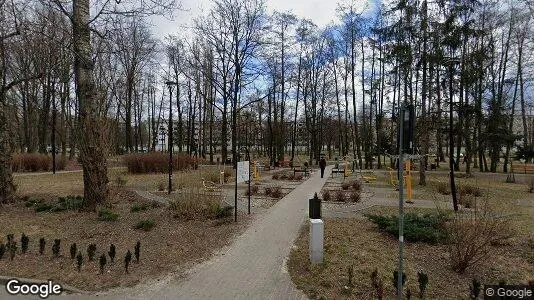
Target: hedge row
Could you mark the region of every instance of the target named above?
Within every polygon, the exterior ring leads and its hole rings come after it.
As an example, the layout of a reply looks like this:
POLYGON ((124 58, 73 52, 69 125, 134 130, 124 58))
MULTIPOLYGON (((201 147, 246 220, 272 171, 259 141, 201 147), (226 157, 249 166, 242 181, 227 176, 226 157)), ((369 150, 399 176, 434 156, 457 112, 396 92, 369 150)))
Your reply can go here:
MULTIPOLYGON (((52 170, 52 157, 45 154, 33 153, 24 153, 20 154, 14 154, 12 158, 12 172, 29 172, 48 171, 52 170)), ((56 160, 56 170, 64 170, 66 166, 68 161, 66 158, 57 155, 56 160)))

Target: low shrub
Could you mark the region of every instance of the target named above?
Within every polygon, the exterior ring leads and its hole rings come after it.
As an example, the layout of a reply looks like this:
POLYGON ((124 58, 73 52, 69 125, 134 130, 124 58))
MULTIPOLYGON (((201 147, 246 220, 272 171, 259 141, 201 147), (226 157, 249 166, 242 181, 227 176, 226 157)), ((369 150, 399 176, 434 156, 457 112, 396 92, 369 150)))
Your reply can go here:
POLYGON ((275 172, 274 174, 273 172, 272 179, 277 180, 281 177, 280 176, 279 172, 275 172))
POLYGON ((41 237, 39 241, 39 254, 42 255, 44 254, 45 247, 46 243, 45 239, 41 237))
POLYGON ((82 207, 83 201, 83 196, 74 196, 70 195, 65 197, 59 197, 55 203, 48 203, 41 199, 33 201, 31 200, 24 204, 28 207, 33 207, 36 212, 59 212, 67 210, 78 210, 82 207))
MULTIPOLYGON (((167 154, 160 152, 153 152, 149 153, 133 154, 124 156, 124 163, 126 164, 129 173, 164 173, 168 172, 169 167, 169 158, 167 154)), ((190 169, 195 169, 201 161, 197 158, 192 157, 184 154, 178 154, 173 156, 173 170, 178 171, 190 169)))
POLYGON ((124 259, 125 271, 128 275, 129 272, 129 265, 131 261, 132 256, 130 250, 128 250, 126 254, 124 259))
POLYGON ((77 245, 78 244, 75 243, 71 244, 70 251, 70 255, 71 259, 74 259, 76 257, 77 249, 77 245))
POLYGON ((119 215, 116 213, 114 213, 106 209, 101 209, 98 214, 98 219, 101 221, 115 221, 118 219, 119 215))
POLYGON ((139 263, 140 255, 140 249, 141 245, 140 241, 137 241, 136 246, 134 248, 134 253, 136 260, 137 263, 139 263))
POLYGON ((108 252, 109 258, 110 256, 111 263, 113 263, 115 258, 116 252, 116 248, 114 244, 112 244, 111 243, 110 248, 108 252))
POLYGON ((158 181, 157 190, 160 191, 165 191, 165 190, 168 186, 166 182, 162 181, 160 181, 159 183, 158 181))
MULTIPOLYGON (((258 194, 259 190, 259 187, 255 185, 252 185, 250 188, 250 195, 254 195, 258 194)), ((249 192, 248 187, 245 193, 245 196, 249 196, 249 192)))
POLYGON ((528 192, 530 193, 534 193, 534 177, 531 177, 528 182, 528 192))
POLYGON ((6 251, 6 246, 2 243, 0 241, 0 260, 2 259, 6 251))
POLYGON ((125 186, 127 182, 127 178, 126 178, 125 174, 120 174, 120 173, 116 175, 115 180, 114 180, 116 185, 121 188, 125 186))
POLYGON ((331 199, 331 194, 329 190, 326 189, 322 191, 322 195, 323 201, 330 201, 331 199))
POLYGON ((336 191, 334 195, 334 201, 341 202, 346 202, 346 200, 345 193, 342 191, 336 191))
POLYGON ((458 188, 458 193, 460 196, 465 195, 471 195, 475 197, 479 197, 483 195, 482 190, 478 187, 477 187, 467 184, 463 185, 460 185, 458 188))
POLYGON ((102 254, 99 259, 100 274, 103 274, 104 270, 104 268, 107 262, 106 255, 104 254, 102 254))
POLYGON ((348 196, 348 200, 351 202, 355 202, 356 203, 361 201, 361 193, 358 191, 351 191, 348 196))
POLYGON ((443 195, 450 195, 451 193, 449 186, 446 182, 438 182, 436 186, 436 188, 437 192, 443 195))
POLYGON ((466 208, 475 208, 476 206, 476 197, 470 194, 464 194, 460 193, 458 199, 459 204, 466 208))
POLYGON ((56 239, 55 238, 54 243, 52 247, 52 251, 55 258, 56 256, 56 258, 60 256, 60 251, 61 239, 56 239))
MULTIPOLYGON (((12 157, 12 172, 29 172, 50 171, 52 168, 52 157, 45 154, 35 153, 23 153, 19 154, 14 154, 12 157)), ((60 156, 56 156, 56 170, 64 170, 67 163, 67 159, 60 156)))
POLYGON ((77 256, 76 257, 76 263, 78 272, 82 271, 81 270, 81 267, 83 263, 83 257, 81 252, 78 252, 77 256))
POLYGON ((149 231, 155 226, 155 222, 152 220, 141 220, 137 222, 135 226, 135 229, 141 229, 139 230, 149 231))
POLYGON ((487 260, 490 250, 491 245, 503 243, 513 236, 510 218, 499 216, 493 212, 487 201, 479 204, 477 208, 472 212, 465 214, 456 214, 454 218, 448 223, 446 227, 448 238, 448 249, 450 256, 452 268, 459 273, 464 273, 467 268, 481 261, 487 260))
POLYGON ((212 206, 212 218, 218 219, 222 219, 230 217, 233 215, 233 211, 234 207, 233 206, 225 205, 223 206, 218 203, 212 206))
POLYGON ((351 182, 351 186, 353 190, 360 191, 361 189, 361 182, 359 180, 355 180, 351 182))
POLYGON ((212 217, 213 213, 213 207, 221 202, 221 196, 217 194, 209 194, 202 191, 202 190, 193 189, 178 195, 176 200, 170 202, 169 209, 174 212, 174 217, 188 220, 208 218, 212 217))
POLYGON ((271 187, 265 187, 264 190, 264 194, 267 196, 271 196, 271 194, 273 190, 273 188, 271 187))
POLYGON ((271 192, 270 196, 274 198, 281 198, 283 197, 283 193, 280 187, 274 187, 271 192))
MULTIPOLYGON (((435 244, 447 241, 447 231, 445 227, 446 222, 450 220, 449 216, 441 213, 427 214, 421 215, 413 213, 406 213, 404 220, 404 236, 408 242, 422 242, 431 244, 435 244)), ((398 215, 367 215, 367 218, 377 225, 379 229, 388 233, 394 236, 398 236, 398 215)))
POLYGON ((293 180, 300 181, 304 178, 303 174, 298 173, 299 174, 296 174, 293 176, 293 180))
POLYGON ((351 187, 351 183, 347 182, 343 182, 341 186, 342 190, 347 190, 351 187))
POLYGON ((133 213, 142 211, 147 210, 148 206, 145 204, 135 204, 130 208, 130 212, 132 212, 133 213))

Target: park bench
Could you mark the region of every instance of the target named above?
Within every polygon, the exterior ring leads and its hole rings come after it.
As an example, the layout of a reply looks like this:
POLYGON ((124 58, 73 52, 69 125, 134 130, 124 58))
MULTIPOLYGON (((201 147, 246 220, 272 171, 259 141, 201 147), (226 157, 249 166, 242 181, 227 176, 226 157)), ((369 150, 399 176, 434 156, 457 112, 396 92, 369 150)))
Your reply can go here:
POLYGON ((344 178, 345 176, 345 171, 344 169, 334 168, 331 172, 332 178, 334 178, 334 174, 339 173, 340 173, 344 174, 344 178))
POLYGON ((296 174, 297 173, 304 173, 305 178, 306 177, 309 176, 309 169, 307 168, 302 168, 298 167, 300 168, 295 168, 293 169, 294 173, 294 177, 296 174))
POLYGON ((534 172, 534 164, 514 164, 513 167, 514 171, 517 170, 522 170, 526 175, 527 171, 532 172, 534 172))

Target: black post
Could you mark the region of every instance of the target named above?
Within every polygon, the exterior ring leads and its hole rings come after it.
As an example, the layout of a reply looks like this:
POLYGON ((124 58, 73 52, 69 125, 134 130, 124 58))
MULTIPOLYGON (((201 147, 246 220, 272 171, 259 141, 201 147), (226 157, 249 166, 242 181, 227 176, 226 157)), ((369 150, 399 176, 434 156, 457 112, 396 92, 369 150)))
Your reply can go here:
POLYGON ((238 172, 237 157, 238 157, 235 152, 233 155, 235 168, 235 176, 234 199, 234 222, 237 222, 237 200, 238 194, 237 196, 238 191, 237 190, 238 172))
POLYGON ((248 147, 244 149, 246 149, 246 158, 249 163, 248 168, 249 168, 248 173, 248 214, 252 213, 251 212, 251 191, 250 186, 251 182, 250 171, 250 153, 248 147))
POLYGON ((173 148, 173 133, 172 106, 172 85, 177 83, 176 82, 168 81, 165 83, 168 85, 169 91, 169 114, 168 135, 168 140, 169 162, 168 184, 168 194, 170 194, 172 190, 172 178, 173 164, 172 160, 173 148))

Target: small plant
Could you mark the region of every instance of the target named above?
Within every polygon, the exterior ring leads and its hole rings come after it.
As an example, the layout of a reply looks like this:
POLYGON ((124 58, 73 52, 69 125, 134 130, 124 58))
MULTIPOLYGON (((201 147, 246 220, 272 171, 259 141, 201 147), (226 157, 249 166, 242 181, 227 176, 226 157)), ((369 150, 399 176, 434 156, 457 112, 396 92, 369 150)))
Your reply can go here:
POLYGON ((271 188, 273 187, 265 187, 264 189, 264 193, 266 196, 270 196, 271 194, 273 189, 271 188))
POLYGON ((297 174, 293 176, 293 180, 300 181, 303 179, 303 175, 301 174, 297 174))
POLYGON ((422 299, 424 299, 424 297, 428 282, 428 275, 422 272, 418 272, 417 277, 418 275, 419 291, 419 297, 422 299))
POLYGON ((272 176, 272 179, 277 180, 281 177, 280 176, 279 172, 275 172, 272 176))
MULTIPOLYGON (((393 284, 398 295, 398 277, 399 275, 398 270, 394 270, 393 273, 393 284)), ((405 286, 406 278, 405 272, 403 272, 401 276, 402 276, 401 281, 402 279, 402 284, 403 288, 405 286)))
POLYGON ((28 249, 29 239, 24 233, 23 233, 21 237, 21 249, 22 253, 26 253, 28 249))
POLYGON ((14 234, 7 234, 7 242, 8 248, 14 241, 14 234))
POLYGON ((78 252, 77 256, 76 257, 76 263, 78 272, 82 271, 81 270, 81 268, 83 261, 83 257, 81 252, 78 252))
POLYGON ((42 236, 39 241, 39 254, 42 255, 44 254, 45 246, 46 246, 46 242, 44 238, 42 236))
POLYGON ((270 195, 272 197, 278 199, 278 198, 282 198, 283 194, 281 188, 279 187, 274 187, 270 195))
POLYGON ((349 193, 348 198, 350 202, 354 202, 357 203, 361 201, 361 195, 359 191, 353 191, 349 193))
POLYGON ((347 182, 344 182, 341 186, 342 190, 347 190, 351 187, 351 183, 347 182))
POLYGON ((353 281, 352 283, 353 279, 354 267, 355 266, 351 265, 348 268, 348 286, 351 287, 353 286, 353 281))
POLYGON ((99 211, 98 218, 101 221, 115 221, 118 219, 119 215, 110 211, 106 209, 103 209, 99 211))
POLYGON ((345 193, 342 191, 336 191, 335 195, 334 196, 334 200, 338 202, 345 202, 346 200, 345 193))
POLYGON ((160 191, 165 191, 166 186, 167 186, 165 182, 164 181, 160 181, 159 183, 158 181, 157 190, 160 191))
POLYGON ((2 243, 0 243, 0 259, 2 259, 6 251, 6 246, 2 243))
POLYGON ((140 229, 145 231, 149 231, 154 227, 155 223, 153 220, 141 220, 137 222, 135 226, 135 229, 140 229))
POLYGON ((438 182, 437 187, 436 185, 437 192, 443 195, 450 195, 451 191, 450 192, 449 185, 445 182, 438 182))
POLYGON ((531 177, 528 182, 528 192, 530 193, 534 193, 534 177, 531 177))
POLYGON ((480 197, 483 195, 482 190, 478 187, 467 184, 463 185, 458 188, 458 193, 461 195, 471 195, 475 197, 480 197))
POLYGON ((332 197, 330 191, 326 189, 322 191, 322 195, 323 201, 330 201, 332 197))
POLYGON ((360 191, 361 189, 361 182, 359 180, 355 180, 351 182, 351 186, 353 190, 360 191))
POLYGON ((371 279, 373 287, 375 290, 378 300, 382 300, 384 296, 384 288, 382 280, 379 277, 377 268, 375 268, 375 269, 371 274, 371 279))
POLYGON ((71 244, 70 249, 70 255, 71 259, 75 259, 77 251, 77 247, 76 243, 72 243, 74 244, 71 244))
POLYGON ((140 253, 140 249, 141 245, 140 241, 137 241, 136 245, 134 249, 134 253, 135 257, 137 263, 139 263, 140 253))
POLYGON ((60 247, 61 239, 56 239, 55 238, 54 243, 52 247, 52 251, 55 258, 59 257, 60 253, 60 247))
MULTIPOLYGON (((254 195, 258 194, 259 190, 259 187, 256 185, 254 185, 250 187, 250 195, 254 195)), ((249 196, 249 192, 248 189, 245 193, 246 196, 249 196)))
POLYGON ((147 210, 148 206, 145 204, 135 204, 130 208, 130 212, 134 213, 142 211, 147 210))
POLYGON ((10 257, 11 262, 14 258, 17 250, 17 243, 13 241, 13 243, 12 241, 10 245, 9 243, 10 257))
POLYGON ((102 254, 99 259, 100 273, 101 274, 103 274, 104 268, 107 262, 106 255, 104 254, 102 254))
POLYGON ((89 260, 89 261, 93 261, 95 253, 96 253, 96 244, 90 244, 87 249, 87 253, 89 260))
POLYGON ((116 253, 116 248, 114 244, 111 244, 109 249, 108 254, 111 260, 111 264, 112 262, 113 264, 114 260, 116 253))
POLYGON ((480 295, 482 283, 476 278, 474 278, 473 277, 472 282, 469 288, 470 288, 470 299, 474 300, 478 299, 479 295, 480 295))
POLYGON ((233 215, 233 206, 226 205, 222 206, 218 203, 214 205, 212 209, 213 211, 213 216, 217 219, 222 219, 230 217, 233 215))
POLYGON ((132 257, 131 252, 128 250, 125 256, 124 261, 125 269, 126 273, 129 273, 129 265, 131 261, 132 257))

